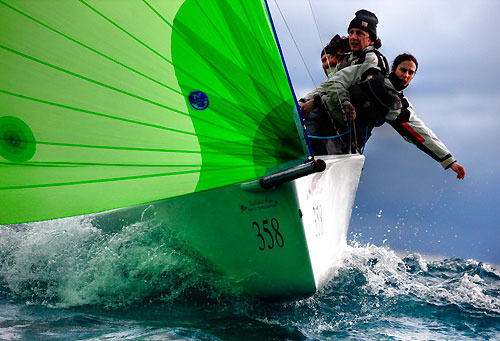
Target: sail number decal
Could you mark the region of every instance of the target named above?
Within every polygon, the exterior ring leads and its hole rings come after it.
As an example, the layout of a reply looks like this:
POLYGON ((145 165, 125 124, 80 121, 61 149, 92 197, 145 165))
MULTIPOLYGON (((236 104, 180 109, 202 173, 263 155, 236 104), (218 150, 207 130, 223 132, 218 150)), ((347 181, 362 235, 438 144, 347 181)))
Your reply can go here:
POLYGON ((314 218, 316 229, 316 237, 318 237, 324 235, 324 230, 323 217, 322 208, 321 204, 319 205, 313 206, 313 210, 314 218))
POLYGON ((285 243, 283 236, 279 230, 279 223, 276 218, 272 218, 270 223, 268 219, 263 220, 261 225, 255 221, 252 224, 252 230, 256 231, 259 242, 259 250, 263 251, 267 248, 268 249, 273 249, 274 247, 278 247, 283 248, 285 243))
POLYGON ((194 109, 199 111, 207 109, 209 105, 209 101, 208 97, 204 92, 200 91, 195 91, 191 92, 188 99, 190 104, 194 109))

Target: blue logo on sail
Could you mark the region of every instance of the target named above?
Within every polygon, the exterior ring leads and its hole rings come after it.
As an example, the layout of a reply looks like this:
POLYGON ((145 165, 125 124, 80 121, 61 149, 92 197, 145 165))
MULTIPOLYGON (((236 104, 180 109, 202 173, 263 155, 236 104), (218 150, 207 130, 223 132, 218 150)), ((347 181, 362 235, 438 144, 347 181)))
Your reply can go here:
POLYGON ((197 110, 205 110, 209 105, 209 100, 207 96, 204 92, 198 91, 193 91, 189 96, 189 102, 194 109, 197 110))

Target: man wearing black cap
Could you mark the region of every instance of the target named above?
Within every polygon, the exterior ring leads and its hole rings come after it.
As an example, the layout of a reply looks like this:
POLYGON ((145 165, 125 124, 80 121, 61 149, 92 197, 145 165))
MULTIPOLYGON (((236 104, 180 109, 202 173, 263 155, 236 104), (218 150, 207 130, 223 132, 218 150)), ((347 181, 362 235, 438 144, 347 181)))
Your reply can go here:
POLYGON ((377 41, 377 28, 378 20, 376 16, 372 13, 366 10, 358 10, 356 14, 355 18, 351 21, 348 28, 349 38, 349 42, 351 46, 351 51, 361 51, 372 43, 377 41))
POLYGON ((359 83, 363 81, 377 73, 387 73, 388 69, 388 64, 386 58, 376 50, 381 46, 380 39, 377 38, 377 28, 378 20, 375 14, 363 9, 356 12, 355 17, 350 23, 348 27, 349 43, 352 53, 347 55, 343 61, 336 67, 335 72, 330 73, 327 81, 323 82, 320 86, 304 97, 305 102, 301 106, 302 113, 307 116, 308 113, 320 105, 326 105, 333 117, 334 121, 347 130, 347 118, 354 119, 356 115, 354 107, 351 103, 348 90, 351 86, 359 83))

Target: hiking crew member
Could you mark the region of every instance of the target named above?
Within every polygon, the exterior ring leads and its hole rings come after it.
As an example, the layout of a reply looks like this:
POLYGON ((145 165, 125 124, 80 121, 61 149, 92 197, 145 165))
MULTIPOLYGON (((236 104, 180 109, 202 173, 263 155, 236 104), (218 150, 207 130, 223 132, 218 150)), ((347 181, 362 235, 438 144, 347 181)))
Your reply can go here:
MULTIPOLYGON (((336 125, 333 121, 325 106, 320 105, 316 107, 304 117, 304 121, 309 138, 310 143, 315 155, 339 154, 343 153, 339 144, 333 142, 331 137, 339 135, 336 125)), ((326 76, 335 71, 335 67, 344 59, 345 53, 349 51, 348 38, 336 35, 322 51, 321 56, 322 67, 326 76)), ((305 101, 301 99, 300 101, 305 101)))
POLYGON ((385 81, 386 89, 399 99, 386 115, 385 120, 407 141, 411 143, 440 163, 444 169, 450 168, 456 173, 458 179, 464 179, 465 175, 465 171, 464 167, 458 164, 447 148, 437 137, 432 130, 425 126, 424 122, 417 117, 412 105, 404 95, 403 90, 408 86, 415 75, 419 64, 413 55, 404 53, 397 56, 394 61, 392 66, 391 73, 385 81))
POLYGON ((328 44, 322 51, 321 56, 322 67, 324 71, 327 77, 332 71, 334 71, 336 66, 343 61, 345 56, 350 50, 348 39, 337 34, 331 40, 328 44))

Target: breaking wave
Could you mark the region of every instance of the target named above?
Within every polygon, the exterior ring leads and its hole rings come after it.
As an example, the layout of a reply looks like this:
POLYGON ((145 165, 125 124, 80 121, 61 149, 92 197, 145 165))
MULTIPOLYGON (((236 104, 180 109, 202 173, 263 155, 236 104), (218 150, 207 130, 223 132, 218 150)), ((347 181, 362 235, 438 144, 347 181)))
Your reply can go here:
POLYGON ((488 339, 500 338, 500 272, 495 266, 470 259, 436 259, 416 253, 402 255, 386 247, 352 244, 345 251, 342 264, 331 281, 315 295, 307 299, 284 302, 267 302, 243 298, 216 272, 212 270, 192 251, 172 235, 166 227, 152 219, 131 224, 116 231, 105 231, 96 227, 90 216, 53 221, 7 226, 0 228, 0 299, 3 318, 0 324, 19 325, 19 329, 9 330, 12 335, 26 335, 25 324, 19 322, 19 311, 31 307, 43 307, 40 319, 56 313, 63 324, 61 336, 80 322, 96 332, 75 337, 111 337, 120 336, 207 339, 215 338, 232 339, 246 335, 250 338, 285 339, 389 339, 393 340, 488 339), (13 305, 16 309, 9 318, 9 312, 13 305), (148 322, 154 320, 155 328, 148 322), (108 324, 113 326, 111 333, 108 324))

